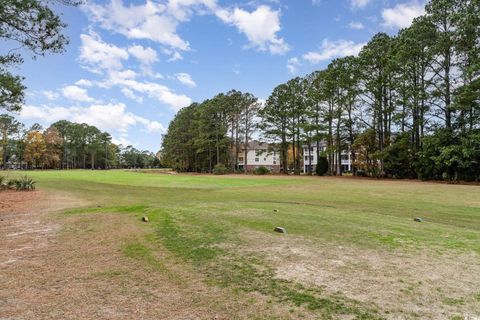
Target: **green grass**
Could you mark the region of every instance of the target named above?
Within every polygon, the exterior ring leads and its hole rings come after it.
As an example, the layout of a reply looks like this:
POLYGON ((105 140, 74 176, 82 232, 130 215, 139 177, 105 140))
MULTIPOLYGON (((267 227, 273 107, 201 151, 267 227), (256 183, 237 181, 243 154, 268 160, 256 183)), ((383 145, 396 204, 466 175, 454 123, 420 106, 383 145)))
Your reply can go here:
MULTIPOLYGON (((245 256, 241 255, 242 233, 249 230, 271 234, 274 227, 282 226, 287 229, 290 237, 307 240, 311 243, 345 246, 350 248, 412 251, 425 250, 480 253, 480 187, 399 181, 385 181, 304 177, 277 177, 168 175, 126 171, 38 171, 27 173, 38 181, 38 188, 53 191, 66 191, 90 202, 89 207, 67 210, 67 214, 117 213, 134 215, 139 220, 146 214, 154 227, 147 243, 135 239, 125 243, 122 248, 125 255, 143 262, 160 271, 166 271, 165 267, 155 255, 155 246, 162 246, 183 262, 190 264, 208 279, 211 284, 248 292, 254 291, 270 297, 277 302, 290 304, 319 312, 325 319, 337 314, 350 314, 359 319, 370 319, 379 317, 374 307, 362 305, 339 294, 330 296, 320 288, 305 287, 293 282, 275 278, 274 270, 259 256, 245 256), (414 223, 413 218, 419 216, 426 219, 423 223, 414 223)), ((445 304, 458 304, 457 300, 447 300, 445 304)))

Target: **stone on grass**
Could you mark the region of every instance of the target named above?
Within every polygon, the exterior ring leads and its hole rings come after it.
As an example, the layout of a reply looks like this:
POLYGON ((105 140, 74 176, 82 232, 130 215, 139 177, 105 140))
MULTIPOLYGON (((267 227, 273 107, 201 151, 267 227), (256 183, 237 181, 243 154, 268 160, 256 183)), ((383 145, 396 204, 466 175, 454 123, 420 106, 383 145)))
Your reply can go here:
POLYGON ((415 217, 414 220, 416 222, 424 222, 424 219, 420 217, 415 217))
POLYGON ((143 216, 142 219, 143 222, 149 222, 149 218, 147 216, 143 216))
POLYGON ((278 213, 280 211, 277 209, 272 210, 276 213, 278 213))
POLYGON ((276 227, 275 226, 274 231, 280 233, 287 234, 287 230, 285 228, 281 227, 276 227))

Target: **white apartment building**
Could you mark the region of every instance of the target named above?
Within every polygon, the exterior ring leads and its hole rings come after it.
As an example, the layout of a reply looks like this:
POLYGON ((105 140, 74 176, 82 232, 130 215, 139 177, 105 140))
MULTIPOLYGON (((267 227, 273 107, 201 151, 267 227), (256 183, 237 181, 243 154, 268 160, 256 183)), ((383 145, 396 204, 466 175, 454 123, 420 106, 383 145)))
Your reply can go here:
MULTIPOLYGON (((312 172, 315 172, 318 161, 317 156, 317 143, 313 142, 310 146, 310 151, 308 145, 303 145, 303 153, 304 173, 309 172, 310 163, 312 167, 312 172)), ((341 164, 342 172, 352 171, 352 165, 351 154, 349 150, 344 150, 341 154, 341 164)), ((320 150, 319 148, 320 154, 326 151, 327 144, 326 141, 321 141, 319 144, 320 150)), ((336 156, 333 160, 335 167, 337 162, 336 156)))
POLYGON ((247 155, 247 164, 245 169, 245 158, 244 147, 242 144, 238 157, 239 168, 252 172, 257 168, 263 166, 267 168, 274 173, 280 173, 280 156, 279 152, 275 150, 271 150, 270 146, 266 143, 256 141, 252 141, 248 144, 247 155))

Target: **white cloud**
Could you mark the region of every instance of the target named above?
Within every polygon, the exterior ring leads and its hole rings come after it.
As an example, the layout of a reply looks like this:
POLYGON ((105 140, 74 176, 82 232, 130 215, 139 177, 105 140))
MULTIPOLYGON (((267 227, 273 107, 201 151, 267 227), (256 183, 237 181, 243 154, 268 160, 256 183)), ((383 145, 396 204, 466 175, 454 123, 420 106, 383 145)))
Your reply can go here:
POLYGON ((143 98, 139 96, 138 96, 131 90, 127 88, 122 88, 121 91, 126 97, 136 101, 137 102, 141 104, 143 103, 143 98))
POLYGON ((81 34, 80 36, 82 43, 80 50, 80 61, 88 66, 92 72, 100 73, 104 70, 120 69, 123 67, 122 60, 128 59, 129 55, 127 51, 112 44, 109 44, 101 40, 97 34, 93 33, 89 34, 81 34))
POLYGON ((382 10, 383 25, 390 28, 404 28, 409 27, 414 19, 415 18, 424 14, 425 14, 425 4, 414 1, 409 3, 398 4, 391 8, 386 8, 382 10))
MULTIPOLYGON (((128 69, 124 70, 122 61, 129 58, 129 54, 127 50, 105 42, 96 34, 92 33, 88 35, 84 34, 81 35, 82 43, 80 57, 80 61, 86 65, 90 71, 106 75, 105 81, 96 83, 99 87, 106 88, 117 86, 131 90, 126 94, 130 97, 136 96, 134 92, 146 94, 150 97, 168 105, 172 110, 178 110, 192 103, 191 99, 185 95, 177 94, 169 88, 163 85, 151 82, 143 82, 136 80, 139 76, 138 72, 128 69)), ((137 58, 142 57, 144 61, 153 62, 156 56, 149 50, 144 48, 130 47, 131 54, 137 58)), ((160 78, 161 75, 155 74, 150 70, 141 65, 140 68, 144 75, 149 75, 155 78, 160 78)), ((81 88, 77 87, 77 93, 79 90, 85 90, 81 88)))
POLYGON ((177 80, 181 83, 187 86, 192 88, 196 87, 196 83, 193 80, 190 74, 186 73, 178 73, 176 74, 175 75, 177 80))
POLYGON ((186 21, 195 13, 202 14, 206 13, 206 10, 211 11, 215 11, 217 7, 217 0, 169 0, 167 5, 169 14, 173 16, 179 21, 186 21))
POLYGON ((93 83, 91 80, 85 79, 81 79, 74 83, 78 86, 89 87, 90 87, 94 84, 93 83))
POLYGON ((177 51, 165 48, 163 48, 162 51, 163 54, 170 56, 170 58, 166 61, 170 62, 179 61, 179 60, 183 60, 183 56, 177 51))
POLYGON ((124 6, 122 0, 110 0, 112 1, 104 6, 95 4, 84 5, 84 7, 91 20, 99 24, 105 29, 119 33, 131 39, 147 39, 180 50, 189 50, 189 43, 181 38, 177 33, 178 20, 167 12, 167 6, 153 1, 147 0, 145 4, 124 6))
POLYGON ((262 51, 268 51, 273 54, 282 54, 288 51, 289 47, 285 40, 277 35, 280 30, 280 12, 272 9, 265 5, 261 5, 251 12, 237 7, 233 9, 226 9, 218 6, 217 0, 169 0, 164 3, 159 3, 151 0, 147 0, 144 4, 125 6, 122 0, 111 0, 108 4, 102 5, 92 3, 82 6, 88 15, 90 20, 98 24, 104 29, 119 33, 131 39, 147 39, 164 45, 171 53, 170 61, 175 61, 181 59, 180 51, 190 50, 189 42, 181 38, 177 33, 177 28, 179 24, 189 20, 193 15, 214 14, 225 23, 236 26, 239 31, 247 36, 250 46, 262 51))
POLYGON ((59 98, 59 94, 56 92, 49 90, 45 91, 42 91, 43 95, 49 100, 55 100, 59 98))
POLYGON ((357 8, 364 8, 369 4, 371 3, 371 0, 350 0, 350 4, 352 8, 356 9, 357 8))
POLYGON ((42 121, 47 123, 51 123, 63 119, 79 123, 86 123, 97 127, 103 131, 107 131, 118 137, 117 141, 122 140, 124 144, 127 140, 129 128, 133 126, 141 126, 143 130, 152 133, 163 133, 166 131, 164 126, 157 121, 153 121, 134 114, 126 110, 126 105, 122 103, 110 104, 93 104, 87 107, 59 107, 37 106, 25 105, 20 112, 20 117, 24 119, 33 119, 37 121, 42 121))
POLYGON ((169 88, 163 85, 157 83, 151 82, 142 82, 130 79, 115 78, 117 79, 110 79, 107 85, 117 85, 123 88, 126 88, 134 92, 148 95, 148 96, 168 105, 172 110, 177 111, 182 108, 191 104, 192 100, 185 95, 176 93, 169 88))
POLYGON ((145 131, 152 133, 164 133, 167 131, 165 127, 159 122, 157 121, 153 121, 146 119, 142 117, 133 115, 135 120, 139 123, 144 125, 145 129, 145 131))
POLYGON ((349 23, 349 27, 350 29, 361 30, 365 28, 366 27, 362 24, 364 23, 358 22, 353 22, 353 21, 349 23))
POLYGON ((361 50, 365 44, 363 43, 355 43, 352 41, 344 40, 330 41, 326 38, 322 43, 320 52, 308 52, 307 54, 303 55, 303 59, 315 64, 320 62, 351 55, 357 55, 361 50))
POLYGON ((269 7, 264 5, 261 5, 251 12, 236 7, 232 12, 224 9, 220 9, 216 11, 217 16, 226 23, 236 26, 238 30, 246 35, 249 41, 249 46, 257 49, 261 51, 268 51, 273 54, 285 54, 290 48, 283 38, 279 38, 277 34, 281 29, 280 22, 280 12, 273 10, 269 7))
POLYGON ((65 98, 76 101, 85 102, 92 102, 95 100, 89 96, 86 90, 75 85, 69 85, 71 86, 66 86, 62 89, 62 93, 65 98))
POLYGON ((298 71, 298 67, 302 65, 297 57, 292 57, 294 58, 290 58, 287 62, 287 67, 288 71, 292 74, 294 74, 298 71))
POLYGON ((172 53, 171 58, 168 59, 168 62, 173 62, 181 60, 183 60, 183 56, 178 52, 176 51, 172 53))
POLYGON ((149 47, 144 48, 143 46, 139 45, 129 46, 128 51, 129 53, 140 61, 141 64, 149 65, 154 63, 158 61, 158 59, 157 52, 153 49, 149 47))

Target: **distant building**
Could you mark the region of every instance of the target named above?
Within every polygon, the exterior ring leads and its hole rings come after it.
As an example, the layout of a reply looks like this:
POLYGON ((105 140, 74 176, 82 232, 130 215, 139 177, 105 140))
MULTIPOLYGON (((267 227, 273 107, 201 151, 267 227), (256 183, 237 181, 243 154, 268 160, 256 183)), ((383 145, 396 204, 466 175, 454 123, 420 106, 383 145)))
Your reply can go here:
POLYGON ((277 148, 269 144, 257 141, 251 141, 248 145, 247 151, 247 155, 246 168, 245 167, 245 148, 243 144, 239 150, 238 159, 239 169, 245 170, 248 172, 253 172, 257 168, 262 166, 267 168, 273 173, 280 173, 280 154, 277 148))
MULTIPOLYGON (((311 172, 316 172, 316 166, 318 162, 317 155, 317 143, 313 142, 310 146, 310 151, 308 145, 303 145, 303 161, 304 165, 303 168, 305 173, 309 171, 311 165, 311 172)), ((352 168, 351 152, 347 149, 342 151, 341 156, 341 164, 342 172, 351 172, 352 168)), ((327 143, 323 139, 319 144, 320 150, 319 148, 320 154, 326 151, 327 143)), ((335 168, 337 163, 337 159, 335 156, 333 162, 335 168)))

